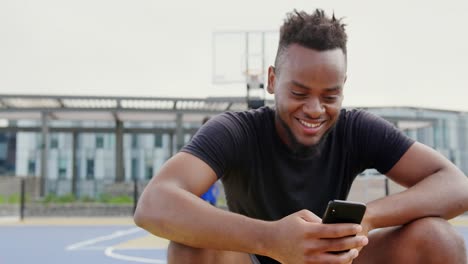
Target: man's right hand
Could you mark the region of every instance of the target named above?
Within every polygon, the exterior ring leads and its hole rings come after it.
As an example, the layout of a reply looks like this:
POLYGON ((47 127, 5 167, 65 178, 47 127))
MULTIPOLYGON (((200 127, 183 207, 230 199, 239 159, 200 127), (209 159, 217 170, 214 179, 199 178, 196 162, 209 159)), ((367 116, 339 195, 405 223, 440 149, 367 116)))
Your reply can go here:
POLYGON ((352 263, 353 259, 358 256, 358 248, 365 246, 368 242, 368 237, 357 235, 362 229, 361 225, 351 224, 322 224, 322 220, 310 211, 306 210, 302 210, 272 223, 272 232, 271 239, 268 245, 269 250, 268 255, 282 263, 291 264, 322 263, 352 263), (349 250, 348 252, 337 254, 329 253, 335 251, 345 251, 349 250))

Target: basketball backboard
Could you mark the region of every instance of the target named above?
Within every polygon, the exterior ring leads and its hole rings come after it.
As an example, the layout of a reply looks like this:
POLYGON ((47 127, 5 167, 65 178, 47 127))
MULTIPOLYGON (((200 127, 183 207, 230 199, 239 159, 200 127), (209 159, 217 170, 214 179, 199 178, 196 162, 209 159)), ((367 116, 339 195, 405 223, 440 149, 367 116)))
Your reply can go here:
POLYGON ((267 70, 269 65, 273 65, 277 50, 279 35, 278 31, 221 31, 213 33, 213 44, 212 48, 213 54, 212 82, 215 84, 248 83, 252 76, 258 76, 258 80, 262 83, 265 83, 267 70))

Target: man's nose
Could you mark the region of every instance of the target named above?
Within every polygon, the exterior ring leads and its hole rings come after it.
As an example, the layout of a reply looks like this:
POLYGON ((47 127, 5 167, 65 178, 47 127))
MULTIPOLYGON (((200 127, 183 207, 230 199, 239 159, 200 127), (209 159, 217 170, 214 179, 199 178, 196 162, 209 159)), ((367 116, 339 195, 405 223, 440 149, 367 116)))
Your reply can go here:
POLYGON ((303 108, 304 113, 311 118, 319 118, 325 111, 325 109, 319 99, 314 97, 315 98, 311 98, 304 103, 303 108))

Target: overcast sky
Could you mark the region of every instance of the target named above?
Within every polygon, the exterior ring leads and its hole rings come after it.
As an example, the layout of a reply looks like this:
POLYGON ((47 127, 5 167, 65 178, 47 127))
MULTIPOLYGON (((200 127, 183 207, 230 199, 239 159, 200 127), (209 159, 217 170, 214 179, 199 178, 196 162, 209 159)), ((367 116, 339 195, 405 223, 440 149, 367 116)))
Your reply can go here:
MULTIPOLYGON (((295 1, 251 0, 219 1, 97 0, 68 1, 64 0, 0 0, 0 94, 95 95, 172 97, 245 96, 245 84, 223 85, 213 84, 213 32, 233 30, 258 30, 277 31, 288 11, 295 9, 310 11, 318 7, 345 19, 349 36, 348 51, 349 62, 344 104, 354 106, 413 106, 468 111, 468 39, 467 28, 468 0, 438 1, 434 0, 352 1, 295 1)), ((275 54, 267 54, 270 60, 275 54)), ((276 42, 267 44, 276 47, 276 42)))

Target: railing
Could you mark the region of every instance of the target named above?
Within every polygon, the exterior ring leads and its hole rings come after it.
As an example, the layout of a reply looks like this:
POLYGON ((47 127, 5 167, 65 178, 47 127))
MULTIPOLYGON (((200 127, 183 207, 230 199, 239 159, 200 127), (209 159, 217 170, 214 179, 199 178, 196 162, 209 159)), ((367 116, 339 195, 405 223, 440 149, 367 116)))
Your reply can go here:
MULTIPOLYGON (((83 217, 90 216, 124 216, 129 217, 133 215, 139 196, 149 181, 135 179, 129 182, 115 183, 112 179, 96 180, 82 180, 77 183, 77 194, 71 194, 71 180, 54 180, 48 179, 46 183, 46 196, 40 197, 38 191, 40 182, 38 177, 2 177, 0 179, 0 217, 13 217, 21 219, 38 216, 78 216, 83 217)), ((367 171, 357 177, 352 186, 348 200, 367 202, 404 190, 405 189, 377 172, 373 171, 367 171)), ((222 185, 218 182, 219 193, 216 204, 220 208, 226 208, 226 202, 222 185)))

